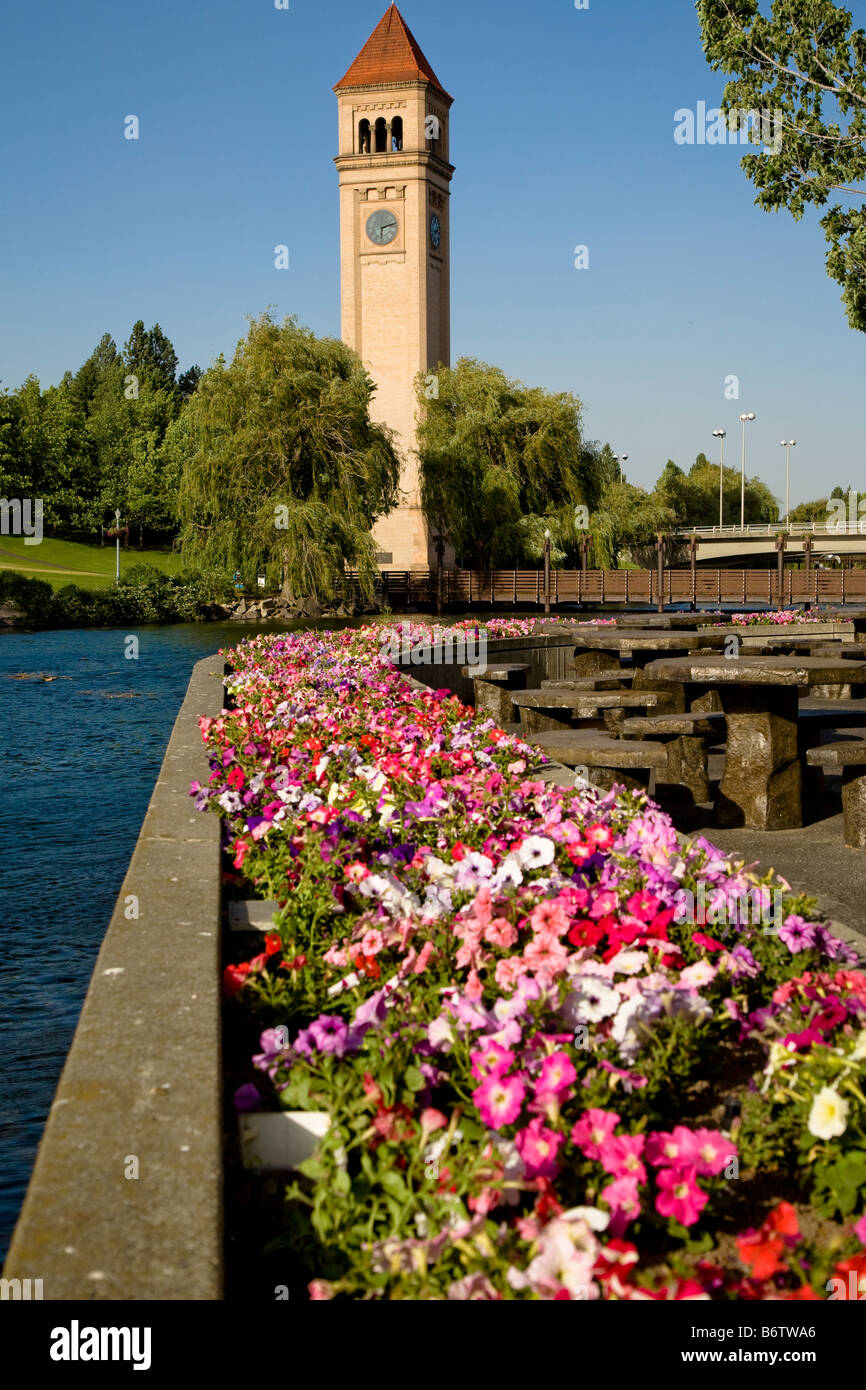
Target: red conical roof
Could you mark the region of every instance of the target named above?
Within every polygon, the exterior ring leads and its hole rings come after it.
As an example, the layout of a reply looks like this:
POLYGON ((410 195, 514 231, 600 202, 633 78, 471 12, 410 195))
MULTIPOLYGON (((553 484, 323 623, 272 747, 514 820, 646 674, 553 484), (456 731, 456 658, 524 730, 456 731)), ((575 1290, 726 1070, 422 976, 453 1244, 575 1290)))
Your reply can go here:
POLYGON ((393 83, 416 81, 429 83, 448 96, 408 27, 396 5, 392 4, 354 62, 334 90, 346 87, 377 86, 393 83))

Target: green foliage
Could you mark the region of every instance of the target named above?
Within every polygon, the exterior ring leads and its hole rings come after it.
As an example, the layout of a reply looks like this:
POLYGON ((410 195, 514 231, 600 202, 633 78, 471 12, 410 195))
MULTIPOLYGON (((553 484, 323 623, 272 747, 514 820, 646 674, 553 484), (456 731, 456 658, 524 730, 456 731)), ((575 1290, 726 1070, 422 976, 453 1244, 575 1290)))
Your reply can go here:
POLYGON ((370 592, 376 568, 371 524, 397 504, 400 464, 388 430, 370 421, 369 408, 374 388, 358 356, 340 341, 321 339, 289 318, 280 326, 266 314, 253 321, 231 364, 218 363, 202 377, 186 408, 183 431, 171 439, 172 458, 184 455, 179 497, 183 553, 191 567, 250 572, 262 567, 289 594, 332 597, 339 589, 345 565, 359 569, 370 592))
POLYGON ((814 501, 802 503, 791 509, 789 520, 793 523, 801 523, 822 522, 826 519, 829 498, 824 497, 814 501))
POLYGON ((24 612, 30 625, 39 628, 85 628, 131 623, 161 623, 201 621, 208 616, 208 610, 215 598, 212 588, 202 577, 189 575, 169 576, 148 564, 130 567, 118 586, 92 591, 70 583, 55 591, 45 582, 28 579, 12 571, 0 571, 0 603, 11 604, 24 612))
POLYGON ((423 411, 419 433, 422 501, 432 526, 449 535, 460 562, 482 568, 538 563, 543 556, 545 530, 551 531, 554 564, 576 556, 579 538, 577 507, 593 511, 600 502, 608 459, 602 460, 599 445, 585 445, 580 438, 581 404, 572 394, 553 394, 509 379, 500 369, 465 357, 453 368, 437 368, 438 395, 428 400, 424 378, 419 379, 418 396, 423 411))
MULTIPOLYGON (((717 525, 719 520, 719 465, 711 462, 700 453, 686 476, 670 459, 656 485, 655 494, 660 502, 672 510, 678 527, 703 527, 717 525)), ((747 524, 766 524, 779 520, 778 505, 769 488, 757 477, 745 478, 745 519, 747 524)), ((741 474, 739 470, 726 467, 723 472, 723 525, 739 524, 741 508, 741 474)))
POLYGON ((799 220, 809 206, 824 207, 832 194, 842 194, 846 202, 832 205, 821 221, 829 246, 826 264, 829 275, 841 285, 849 324, 866 332, 866 205, 856 203, 866 192, 866 32, 853 28, 852 13, 829 0, 772 0, 768 17, 760 10, 758 0, 696 0, 704 48, 711 66, 733 77, 724 91, 724 111, 757 110, 781 113, 781 127, 763 151, 747 154, 741 164, 758 191, 757 204, 768 212, 786 208, 799 220))
POLYGON ((147 332, 139 321, 121 355, 107 333, 75 375, 67 372, 59 385, 42 389, 35 377, 28 377, 16 391, 0 394, 0 496, 40 497, 44 504, 44 525, 49 533, 96 534, 119 507, 123 521, 137 527, 141 544, 146 530, 164 537, 174 532, 179 473, 174 440, 166 445, 167 432, 180 415, 185 391, 194 390, 196 368, 184 376, 184 389, 174 383, 177 363, 173 347, 157 324, 147 332))
POLYGON ((50 604, 53 594, 51 585, 43 581, 28 578, 14 571, 0 571, 0 605, 8 605, 18 609, 26 614, 37 613, 43 610, 50 604))
POLYGON ((851 1148, 842 1155, 833 1154, 825 1156, 813 1165, 813 1198, 821 1215, 827 1217, 838 1215, 845 1219, 859 1214, 866 1200, 866 1148, 851 1148))
MULTIPOLYGON (((657 535, 669 533, 677 523, 676 513, 663 499, 627 482, 616 481, 606 488, 600 509, 591 517, 592 549, 592 563, 599 567, 615 567, 622 561, 650 547, 655 548, 657 535)), ((644 562, 649 563, 646 555, 639 555, 644 562)))

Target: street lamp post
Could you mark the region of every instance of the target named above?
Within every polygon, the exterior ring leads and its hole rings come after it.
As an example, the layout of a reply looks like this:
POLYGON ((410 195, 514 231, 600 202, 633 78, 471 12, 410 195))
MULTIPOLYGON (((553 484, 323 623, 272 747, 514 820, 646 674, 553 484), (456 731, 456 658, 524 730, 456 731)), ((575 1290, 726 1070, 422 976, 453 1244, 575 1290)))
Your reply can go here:
POLYGON ((545 613, 550 613, 550 532, 545 530, 545 613))
POLYGON ((119 584, 120 580, 120 522, 121 514, 120 509, 116 509, 115 513, 116 531, 116 583, 119 584))
POLYGON ((624 476, 623 467, 624 463, 628 461, 630 455, 614 455, 615 460, 619 463, 620 480, 621 484, 624 480, 624 476))
POLYGON ((756 420, 756 416, 753 412, 747 414, 743 414, 739 417, 743 425, 742 438, 742 459, 741 482, 741 530, 743 530, 745 525, 745 475, 746 453, 746 423, 756 420))
POLYGON ((780 446, 786 448, 786 495, 785 524, 789 524, 790 500, 790 449, 796 446, 797 441, 781 441, 780 446))
POLYGON ((723 526, 723 483, 724 455, 726 434, 726 430, 713 430, 713 437, 718 438, 721 442, 720 476, 719 493, 719 524, 720 530, 723 526))

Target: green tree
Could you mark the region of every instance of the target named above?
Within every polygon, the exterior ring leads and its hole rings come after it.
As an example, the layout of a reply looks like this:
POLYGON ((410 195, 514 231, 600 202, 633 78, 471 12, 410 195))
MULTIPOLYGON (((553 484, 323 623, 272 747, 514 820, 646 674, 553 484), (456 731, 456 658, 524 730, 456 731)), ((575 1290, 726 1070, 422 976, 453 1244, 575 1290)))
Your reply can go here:
POLYGON ((808 523, 823 522, 827 516, 828 498, 824 497, 813 501, 801 503, 791 509, 789 520, 793 523, 808 523))
POLYGON ((178 389, 182 397, 186 399, 194 393, 203 374, 202 370, 196 363, 178 378, 178 389))
POLYGON ((387 429, 370 422, 369 405, 375 388, 357 355, 340 341, 318 338, 291 318, 278 325, 266 314, 253 321, 229 366, 220 361, 204 375, 185 409, 184 435, 177 425, 166 442, 169 452, 185 454, 179 497, 183 553, 189 564, 199 571, 245 572, 266 566, 271 577, 280 578, 285 596, 331 597, 338 591, 345 565, 357 568, 370 591, 376 571, 371 525, 398 502, 400 462, 387 429))
POLYGON ((76 528, 87 524, 89 467, 84 417, 66 386, 48 388, 43 392, 37 379, 30 375, 12 396, 10 414, 13 418, 7 438, 14 441, 8 464, 17 494, 42 499, 44 507, 44 525, 53 532, 65 528, 76 528))
POLYGON ((788 210, 799 220, 808 206, 825 207, 832 195, 842 195, 844 201, 834 203, 820 220, 829 244, 827 271, 842 287, 849 324, 866 332, 866 205, 858 201, 866 195, 866 32, 852 27, 852 13, 828 0, 772 0, 769 16, 761 12, 758 0, 696 0, 704 49, 711 67, 734 77, 725 89, 723 107, 726 113, 745 111, 768 112, 760 152, 747 153, 741 164, 758 192, 756 203, 766 211, 788 210))
POLYGON ((553 394, 509 379, 500 369, 465 357, 453 368, 439 367, 435 375, 437 393, 429 397, 429 378, 419 378, 418 393, 421 410, 418 445, 423 509, 432 525, 450 538, 460 563, 484 567, 512 567, 524 562, 537 563, 543 555, 546 530, 551 532, 554 563, 562 563, 577 552, 581 523, 600 501, 604 478, 600 447, 581 443, 581 403, 571 393, 553 394))
POLYGON ((630 483, 616 481, 607 487, 600 507, 591 517, 592 548, 591 553, 593 565, 600 568, 615 568, 626 562, 650 563, 650 552, 654 551, 658 534, 668 534, 678 526, 676 512, 656 492, 650 493, 630 483))
MULTIPOLYGON (((719 465, 699 454, 687 475, 672 462, 668 462, 656 485, 655 494, 660 503, 672 510, 676 518, 676 526, 681 529, 708 527, 719 524, 719 465)), ((747 524, 766 524, 779 520, 778 506, 769 488, 758 477, 746 478, 745 497, 745 519, 747 524)), ((723 476, 723 525, 739 524, 741 505, 741 473, 733 468, 725 468, 723 476)))
POLYGON ((139 320, 135 324, 123 351, 123 360, 129 374, 135 375, 142 385, 145 381, 154 389, 175 389, 178 359, 172 344, 157 324, 145 332, 143 321, 139 320))

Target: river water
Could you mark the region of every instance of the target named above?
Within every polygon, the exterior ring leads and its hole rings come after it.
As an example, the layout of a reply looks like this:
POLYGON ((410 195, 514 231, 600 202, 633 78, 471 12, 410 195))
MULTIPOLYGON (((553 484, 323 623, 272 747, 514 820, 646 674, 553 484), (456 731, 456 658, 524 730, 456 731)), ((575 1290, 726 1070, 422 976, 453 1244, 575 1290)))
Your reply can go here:
POLYGON ((238 623, 136 628, 138 660, 125 658, 127 630, 60 631, 43 633, 0 632, 0 715, 4 746, 0 823, 0 1262, 4 1257, 26 1187, 43 1126, 75 1028, 86 990, 194 663, 243 638, 246 629, 238 623))

